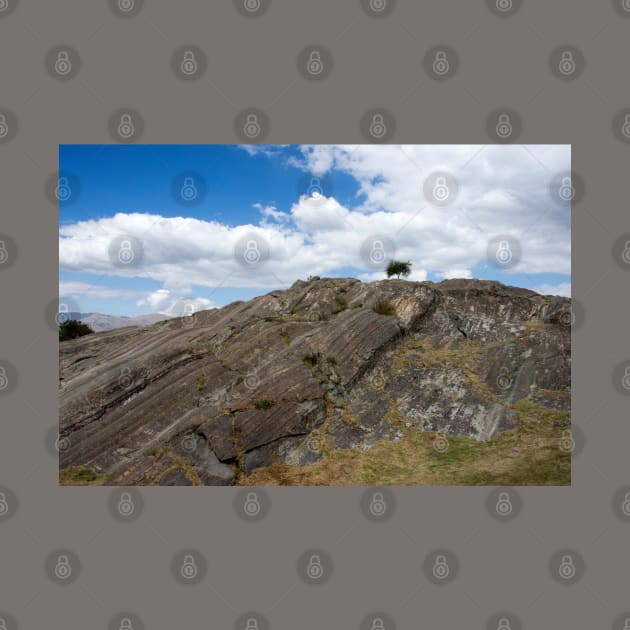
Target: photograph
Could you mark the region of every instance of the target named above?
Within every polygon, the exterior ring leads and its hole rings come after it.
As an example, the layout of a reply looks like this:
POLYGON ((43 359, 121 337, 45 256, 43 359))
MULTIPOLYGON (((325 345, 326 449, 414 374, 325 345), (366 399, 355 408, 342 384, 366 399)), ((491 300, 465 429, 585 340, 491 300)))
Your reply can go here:
POLYGON ((59 484, 77 486, 571 486, 571 329, 575 316, 571 303, 571 204, 574 197, 570 145, 438 145, 373 143, 350 145, 142 145, 59 145, 59 172, 48 188, 59 206, 59 294, 51 304, 49 320, 59 333, 59 484))

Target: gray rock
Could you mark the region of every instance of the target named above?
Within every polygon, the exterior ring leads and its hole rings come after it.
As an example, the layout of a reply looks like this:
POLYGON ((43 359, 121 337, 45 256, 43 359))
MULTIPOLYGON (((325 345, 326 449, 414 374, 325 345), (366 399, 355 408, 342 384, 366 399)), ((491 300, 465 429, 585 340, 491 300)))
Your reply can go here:
POLYGON ((513 406, 523 399, 553 410, 570 410, 570 299, 546 296, 491 281, 449 280, 439 283, 390 280, 364 284, 352 278, 313 278, 254 299, 195 314, 194 326, 177 318, 142 328, 128 328, 89 335, 60 344, 60 433, 71 445, 60 453, 60 467, 83 466, 108 475, 110 484, 233 484, 238 470, 248 472, 279 461, 304 466, 322 458, 322 450, 312 448, 312 434, 331 448, 368 448, 380 439, 402 439, 410 431, 439 431, 485 441, 517 425, 513 406), (181 449, 185 436, 198 436, 195 449, 181 449), (378 314, 373 307, 389 303, 395 314, 378 314))

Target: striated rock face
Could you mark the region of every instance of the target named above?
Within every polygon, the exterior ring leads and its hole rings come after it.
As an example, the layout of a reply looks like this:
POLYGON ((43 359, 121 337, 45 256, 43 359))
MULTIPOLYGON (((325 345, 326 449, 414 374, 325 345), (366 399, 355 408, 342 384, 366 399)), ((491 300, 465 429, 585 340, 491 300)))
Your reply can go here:
POLYGON ((290 289, 143 328, 127 328, 95 334, 60 344, 60 434, 66 447, 60 451, 60 468, 88 468, 111 484, 231 485, 257 469, 279 461, 300 466, 322 459, 322 440, 336 449, 368 449, 380 440, 400 440, 404 431, 432 431, 486 441, 517 425, 513 404, 525 399, 545 408, 568 411, 570 403, 570 299, 546 296, 489 281, 449 280, 439 283, 390 280, 366 284, 354 279, 329 278, 295 282, 290 289))

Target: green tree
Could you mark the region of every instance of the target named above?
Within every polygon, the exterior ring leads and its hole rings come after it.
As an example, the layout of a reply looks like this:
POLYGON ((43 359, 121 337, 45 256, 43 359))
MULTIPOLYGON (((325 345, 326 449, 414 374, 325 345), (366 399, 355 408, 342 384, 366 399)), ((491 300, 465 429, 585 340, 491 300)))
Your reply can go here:
POLYGON ((70 319, 61 323, 59 326, 59 341, 63 341, 80 337, 94 332, 91 327, 77 320, 70 319))
POLYGON ((411 272, 411 267, 412 263, 399 261, 391 260, 388 265, 386 271, 388 279, 389 278, 395 275, 399 279, 401 275, 405 277, 409 276, 411 272))

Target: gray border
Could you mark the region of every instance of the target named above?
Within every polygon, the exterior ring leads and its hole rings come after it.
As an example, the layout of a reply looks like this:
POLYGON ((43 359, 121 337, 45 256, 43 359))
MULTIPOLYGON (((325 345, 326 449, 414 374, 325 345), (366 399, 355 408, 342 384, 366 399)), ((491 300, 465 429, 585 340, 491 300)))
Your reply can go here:
POLYGON ((630 106, 626 87, 629 23, 620 0, 594 3, 587 0, 524 0, 513 13, 493 14, 485 0, 451 2, 398 0, 394 10, 368 16, 358 0, 273 0, 261 15, 243 17, 231 2, 150 2, 125 16, 110 10, 111 0, 39 2, 8 0, 12 11, 0 15, 1 109, 14 115, 15 127, 0 147, 3 206, 0 232, 10 235, 18 248, 14 265, 0 274, 4 331, 1 358, 15 366, 20 380, 12 393, 0 399, 0 483, 18 496, 17 512, 0 524, 3 547, 0 605, 21 627, 103 628, 129 610, 152 629, 208 625, 230 627, 244 611, 259 610, 273 628, 358 626, 375 609, 390 616, 399 627, 482 627, 499 612, 512 615, 526 627, 610 628, 627 611, 628 525, 612 508, 616 491, 629 485, 627 401, 612 383, 614 366, 630 359, 626 330, 628 307, 627 276, 613 258, 614 241, 627 232, 627 172, 629 144, 617 125, 630 106), (584 180, 584 195, 573 211, 574 291, 585 316, 573 336, 574 421, 583 433, 582 453, 573 462, 573 488, 519 488, 523 508, 517 520, 499 524, 486 510, 489 488, 396 489, 396 513, 383 524, 369 523, 359 508, 362 489, 268 489, 272 509, 259 523, 245 523, 233 509, 235 489, 143 489, 143 518, 122 524, 108 512, 109 489, 57 488, 57 467, 46 438, 55 420, 57 343, 44 315, 57 290, 57 215, 45 192, 47 179, 56 171, 58 143, 110 143, 108 120, 121 109, 141 114, 143 142, 238 142, 233 120, 253 107, 269 116, 268 142, 362 142, 361 115, 374 107, 391 113, 395 122, 394 143, 483 143, 489 141, 487 122, 494 111, 513 110, 521 123, 519 143, 573 143, 574 168, 584 180), (335 562, 334 579, 315 589, 303 583, 295 572, 298 557, 312 547, 326 549, 335 562), (171 51, 190 41, 207 51, 208 68, 199 81, 183 82, 170 69, 171 51), (429 79, 421 64, 427 49, 443 41, 457 50, 461 63, 456 75, 444 82, 429 79), (170 561, 180 549, 196 549, 208 559, 208 571, 201 584, 182 586, 171 577, 170 561), (59 41, 75 47, 81 56, 81 72, 69 81, 56 81, 45 72, 45 56, 59 41), (314 43, 322 44, 334 58, 333 72, 322 81, 306 81, 295 67, 299 51, 314 43), (572 82, 560 81, 549 72, 549 55, 566 41, 582 50, 586 61, 584 72, 572 82), (451 584, 435 586, 423 575, 423 558, 440 547, 454 551, 460 572, 451 584), (73 549, 83 567, 77 581, 62 587, 46 578, 45 559, 57 549, 73 549), (562 549, 574 549, 585 559, 585 575, 573 585, 558 584, 548 573, 549 558, 562 549))

